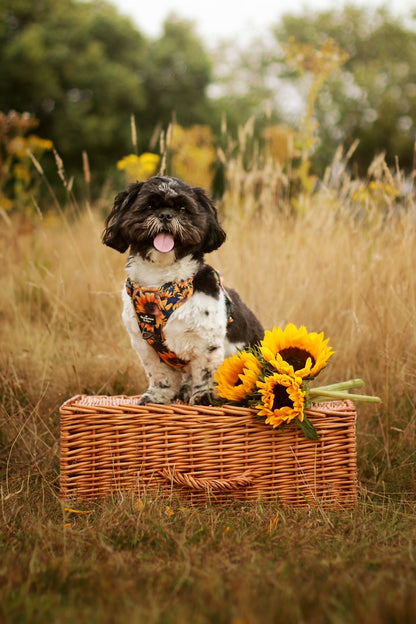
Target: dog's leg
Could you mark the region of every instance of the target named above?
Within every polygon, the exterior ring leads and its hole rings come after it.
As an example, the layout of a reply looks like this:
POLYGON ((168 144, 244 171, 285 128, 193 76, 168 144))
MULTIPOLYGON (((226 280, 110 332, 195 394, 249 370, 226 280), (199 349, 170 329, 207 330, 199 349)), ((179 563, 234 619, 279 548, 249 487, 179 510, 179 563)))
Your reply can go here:
POLYGON ((141 406, 149 403, 168 404, 172 403, 176 398, 180 392, 181 380, 181 373, 162 362, 152 347, 148 345, 142 340, 139 356, 142 361, 149 380, 149 385, 146 391, 140 398, 138 402, 141 406))
POLYGON ((193 381, 192 392, 189 402, 195 405, 207 405, 211 404, 214 394, 214 375, 224 358, 224 351, 222 347, 213 345, 207 345, 199 353, 198 357, 192 360, 190 364, 191 368, 193 381))
POLYGON ((212 397, 214 382, 214 375, 219 365, 223 362, 227 320, 223 298, 216 299, 203 293, 195 293, 188 302, 172 314, 165 328, 167 346, 179 357, 189 362, 189 370, 192 380, 192 389, 189 396, 189 403, 194 404, 209 404, 212 397))
POLYGON ((149 403, 166 404, 172 403, 178 394, 181 383, 181 373, 163 363, 152 347, 147 344, 140 335, 130 335, 132 344, 142 363, 149 380, 149 385, 146 391, 139 399, 138 404, 145 405, 149 403))
POLYGON ((122 317, 130 338, 133 347, 142 362, 145 371, 148 377, 149 383, 148 389, 140 398, 138 402, 141 406, 149 403, 168 404, 172 403, 179 393, 181 385, 182 375, 181 371, 176 370, 162 362, 154 349, 143 339, 136 320, 130 299, 123 292, 124 307, 122 317))
POLYGON ((175 399, 181 402, 185 403, 189 403, 192 392, 192 376, 186 372, 182 377, 181 384, 179 391, 175 399))

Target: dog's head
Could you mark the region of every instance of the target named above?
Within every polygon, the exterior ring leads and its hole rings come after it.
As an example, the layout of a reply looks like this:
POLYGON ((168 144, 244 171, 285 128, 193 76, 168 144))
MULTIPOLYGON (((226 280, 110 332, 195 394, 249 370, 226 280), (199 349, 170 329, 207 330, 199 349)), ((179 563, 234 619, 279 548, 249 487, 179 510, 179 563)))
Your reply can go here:
POLYGON ((224 241, 226 236, 218 221, 216 208, 203 189, 198 187, 191 187, 181 180, 171 177, 155 176, 144 182, 138 182, 130 185, 127 190, 121 192, 116 196, 113 208, 106 220, 102 242, 123 254, 130 246, 132 254, 138 254, 145 259, 153 256, 155 251, 163 254, 173 250, 177 259, 190 255, 200 259, 204 254, 217 249, 224 241))

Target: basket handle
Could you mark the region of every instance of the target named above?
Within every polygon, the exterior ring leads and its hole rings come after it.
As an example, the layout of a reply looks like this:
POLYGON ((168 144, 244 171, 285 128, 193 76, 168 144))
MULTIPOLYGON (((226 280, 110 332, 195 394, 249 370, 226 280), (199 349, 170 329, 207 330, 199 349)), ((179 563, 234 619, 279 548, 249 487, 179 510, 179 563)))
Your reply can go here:
POLYGON ((249 471, 244 471, 241 475, 228 479, 209 479, 196 477, 187 473, 182 473, 175 470, 164 469, 159 472, 165 480, 172 482, 180 486, 184 486, 196 490, 215 490, 220 491, 229 490, 233 490, 239 487, 247 487, 251 484, 255 475, 249 471))

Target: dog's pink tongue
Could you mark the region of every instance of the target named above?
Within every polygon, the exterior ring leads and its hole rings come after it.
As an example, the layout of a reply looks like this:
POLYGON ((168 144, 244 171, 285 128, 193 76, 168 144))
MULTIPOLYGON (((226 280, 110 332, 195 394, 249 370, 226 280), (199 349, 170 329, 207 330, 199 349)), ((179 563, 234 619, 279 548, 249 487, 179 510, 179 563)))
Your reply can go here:
POLYGON ((166 253, 172 250, 174 246, 174 241, 173 236, 167 233, 159 233, 155 238, 153 242, 154 246, 159 252, 166 253))

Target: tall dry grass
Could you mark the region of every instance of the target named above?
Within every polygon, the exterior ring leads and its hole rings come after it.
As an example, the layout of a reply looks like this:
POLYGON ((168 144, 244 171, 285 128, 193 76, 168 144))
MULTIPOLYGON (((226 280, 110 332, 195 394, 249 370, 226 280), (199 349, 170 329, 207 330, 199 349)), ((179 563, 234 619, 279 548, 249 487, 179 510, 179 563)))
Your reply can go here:
POLYGON ((416 599, 414 555, 415 468, 416 284, 415 207, 412 198, 391 200, 383 173, 375 176, 386 196, 375 197, 368 190, 365 203, 352 200, 358 184, 344 172, 335 185, 330 175, 320 189, 290 204, 286 178, 277 168, 261 167, 245 171, 236 165, 219 210, 229 239, 210 259, 229 285, 236 287, 268 328, 291 322, 325 333, 336 352, 321 379, 330 382, 360 376, 366 381, 366 392, 381 396, 382 407, 358 406, 358 456, 361 499, 357 510, 332 515, 284 510, 276 506, 247 505, 221 509, 192 509, 175 500, 112 498, 67 510, 59 500, 59 405, 74 394, 131 394, 143 391, 146 379, 122 325, 120 291, 123 284, 125 258, 102 245, 100 240, 106 208, 70 206, 67 210, 31 222, 28 228, 7 219, 0 224, 0 554, 0 621, 35 623, 85 621, 102 624, 124 621, 140 624, 192 623, 257 624, 276 621, 366 623, 414 620, 416 599))

